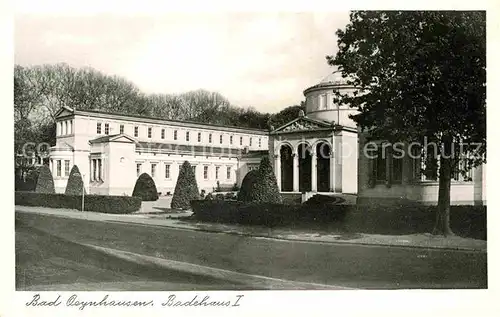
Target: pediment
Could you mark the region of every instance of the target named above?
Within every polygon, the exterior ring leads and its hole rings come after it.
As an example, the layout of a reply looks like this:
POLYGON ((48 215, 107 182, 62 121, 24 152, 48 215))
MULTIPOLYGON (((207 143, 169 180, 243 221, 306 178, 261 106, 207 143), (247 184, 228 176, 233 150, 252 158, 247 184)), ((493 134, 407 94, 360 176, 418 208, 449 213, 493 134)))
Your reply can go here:
POLYGON ((69 108, 70 107, 63 106, 56 112, 55 117, 55 118, 59 118, 73 115, 74 113, 73 109, 69 108))
POLYGON ((302 117, 295 119, 271 132, 274 133, 296 132, 322 130, 333 128, 333 124, 321 121, 315 120, 305 117, 302 117))
POLYGON ((109 139, 109 142, 118 142, 131 143, 135 143, 136 141, 135 139, 127 135, 123 134, 116 136, 109 139))

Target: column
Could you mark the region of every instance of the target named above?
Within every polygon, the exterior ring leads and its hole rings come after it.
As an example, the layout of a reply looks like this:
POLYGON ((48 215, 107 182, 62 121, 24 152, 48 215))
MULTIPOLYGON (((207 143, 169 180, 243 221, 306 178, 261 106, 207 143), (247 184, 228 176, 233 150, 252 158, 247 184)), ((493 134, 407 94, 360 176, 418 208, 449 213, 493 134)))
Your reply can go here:
POLYGON ((293 191, 295 192, 299 192, 299 160, 298 153, 293 153, 293 191))
POLYGON ((311 190, 312 192, 316 192, 317 190, 317 156, 315 151, 312 151, 311 156, 311 190))
POLYGON ((329 184, 330 190, 331 192, 335 192, 336 176, 336 164, 335 153, 332 147, 329 164, 330 164, 330 171, 329 184))
POLYGON ((276 179, 277 181, 278 188, 281 192, 281 158, 279 154, 278 155, 274 155, 275 162, 274 166, 276 179))

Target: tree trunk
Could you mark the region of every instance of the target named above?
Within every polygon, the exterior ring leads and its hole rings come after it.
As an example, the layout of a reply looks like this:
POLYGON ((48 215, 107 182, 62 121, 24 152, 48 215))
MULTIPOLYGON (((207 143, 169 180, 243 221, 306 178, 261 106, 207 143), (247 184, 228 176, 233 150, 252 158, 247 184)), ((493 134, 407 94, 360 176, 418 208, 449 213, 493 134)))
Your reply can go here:
POLYGON ((440 157, 439 180, 438 205, 436 215, 436 222, 432 234, 437 235, 452 236, 454 235, 450 227, 450 201, 451 179, 451 174, 452 160, 450 152, 451 152, 451 141, 444 142, 444 153, 440 157))

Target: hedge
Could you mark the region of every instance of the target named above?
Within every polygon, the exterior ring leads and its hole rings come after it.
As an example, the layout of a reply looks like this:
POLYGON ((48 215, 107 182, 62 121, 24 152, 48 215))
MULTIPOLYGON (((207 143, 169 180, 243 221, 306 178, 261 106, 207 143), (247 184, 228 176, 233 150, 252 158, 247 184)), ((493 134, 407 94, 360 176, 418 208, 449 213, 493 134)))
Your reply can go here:
MULTIPOLYGON (((331 230, 341 232, 402 235, 431 232, 435 223, 436 206, 416 205, 393 207, 375 205, 369 206, 341 205, 325 202, 312 203, 299 205, 263 203, 248 203, 236 201, 208 200, 191 202, 194 219, 209 222, 233 223, 274 227, 279 226, 293 226, 315 228, 327 228, 331 230)), ((450 224, 453 232, 460 236, 486 240, 486 206, 451 206, 450 224)))
POLYGON ((146 173, 142 173, 137 180, 134 187, 133 191, 132 196, 140 198, 143 201, 154 201, 158 200, 159 196, 156 186, 154 181, 150 175, 146 173))
MULTIPOLYGON (((122 214, 126 214, 138 211, 141 207, 141 199, 136 197, 124 196, 92 195, 86 195, 84 201, 84 210, 88 211, 104 213, 122 214)), ((81 210, 82 204, 82 195, 49 194, 32 192, 15 192, 15 204, 23 206, 33 206, 55 208, 61 208, 81 210)))
POLYGON ((176 209, 188 209, 190 206, 190 200, 200 199, 200 194, 198 188, 195 175, 192 167, 188 161, 184 161, 183 165, 181 166, 174 193, 171 203, 171 208, 176 209))
POLYGON ((252 170, 247 173, 243 179, 237 198, 238 201, 252 201, 252 197, 251 196, 254 184, 256 184, 257 181, 259 176, 258 170, 252 170))
POLYGON ((49 168, 49 167, 44 165, 40 168, 37 181, 36 183, 36 187, 35 191, 38 193, 45 193, 50 194, 55 193, 55 188, 53 179, 52 174, 49 168))
POLYGON ((71 170, 70 173, 67 183, 65 191, 66 196, 67 195, 81 195, 83 190, 84 192, 85 190, 83 184, 82 176, 77 165, 74 165, 71 170))

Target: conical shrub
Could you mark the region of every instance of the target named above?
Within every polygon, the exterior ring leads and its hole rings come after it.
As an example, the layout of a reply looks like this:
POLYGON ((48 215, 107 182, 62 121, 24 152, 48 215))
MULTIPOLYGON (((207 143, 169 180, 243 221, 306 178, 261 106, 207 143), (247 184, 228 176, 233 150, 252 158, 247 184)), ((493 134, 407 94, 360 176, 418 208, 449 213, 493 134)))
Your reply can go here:
POLYGON ((155 183, 151 176, 146 173, 140 175, 135 184, 132 196, 140 197, 144 201, 156 201, 159 197, 155 183))
POLYGON ((54 182, 51 171, 50 171, 49 167, 44 165, 40 168, 35 191, 39 193, 49 193, 47 194, 55 193, 55 189, 54 182))
POLYGON ((200 199, 200 195, 197 184, 195 175, 192 167, 189 162, 185 161, 181 167, 177 181, 174 193, 171 204, 171 208, 176 209, 186 209, 190 208, 190 201, 200 199))
POLYGON ((74 165, 71 170, 70 173, 66 187, 65 194, 68 195, 81 195, 84 190, 84 186, 82 176, 77 165, 74 165))
POLYGON ((257 182, 259 177, 259 175, 258 170, 252 170, 246 174, 242 182, 240 190, 239 189, 237 200, 239 201, 248 202, 253 201, 252 194, 252 192, 254 192, 253 188, 257 182))
POLYGON ((278 188, 277 181, 269 159, 266 155, 261 161, 258 172, 258 180, 252 188, 251 196, 253 201, 257 202, 278 203, 282 203, 282 198, 278 188))

